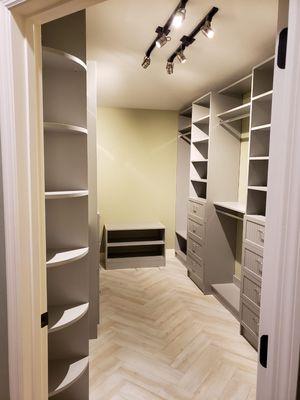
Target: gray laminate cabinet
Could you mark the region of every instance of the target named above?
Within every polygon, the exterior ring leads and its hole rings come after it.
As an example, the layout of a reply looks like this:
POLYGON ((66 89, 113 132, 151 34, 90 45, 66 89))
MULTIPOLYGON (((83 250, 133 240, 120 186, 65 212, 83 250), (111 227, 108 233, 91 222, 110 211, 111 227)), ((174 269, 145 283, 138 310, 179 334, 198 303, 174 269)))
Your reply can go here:
POLYGON ((189 187, 190 156, 192 121, 192 105, 179 113, 179 122, 177 144, 177 160, 176 183, 176 204, 175 227, 175 254, 185 266, 187 263, 187 219, 188 209, 189 187))
MULTIPOLYGON (((90 95, 89 104, 89 123, 87 116, 87 69, 85 49, 85 10, 51 22, 42 26, 43 62, 44 157, 45 167, 45 178, 47 270, 47 295, 49 320, 48 329, 48 356, 49 396, 59 400, 89 400, 89 337, 97 334, 98 291, 96 282, 98 278, 97 257, 98 250, 97 235, 97 216, 95 202, 91 197, 95 194, 96 186, 89 193, 89 185, 94 185, 95 176, 93 172, 96 167, 96 154, 93 149, 96 136, 95 119, 96 105, 90 95), (95 282, 94 286, 90 286, 90 275, 95 282)), ((89 86, 94 86, 97 82, 89 82, 89 86)), ((89 80, 94 79, 92 73, 89 80)))
POLYGON ((241 323, 241 333, 257 350, 258 346, 259 319, 260 317, 260 301, 263 267, 264 234, 266 219, 266 204, 268 184, 268 173, 269 151, 271 120, 272 98, 273 90, 274 56, 266 61, 253 68, 253 81, 252 88, 250 141, 248 175, 247 208, 244 225, 243 258, 241 293, 240 303, 241 309, 240 317, 241 323))
POLYGON ((124 224, 120 225, 106 224, 104 228, 105 234, 105 265, 106 269, 141 268, 165 266, 166 262, 165 235, 165 227, 160 223, 147 223, 143 224, 134 224, 130 225, 124 224))

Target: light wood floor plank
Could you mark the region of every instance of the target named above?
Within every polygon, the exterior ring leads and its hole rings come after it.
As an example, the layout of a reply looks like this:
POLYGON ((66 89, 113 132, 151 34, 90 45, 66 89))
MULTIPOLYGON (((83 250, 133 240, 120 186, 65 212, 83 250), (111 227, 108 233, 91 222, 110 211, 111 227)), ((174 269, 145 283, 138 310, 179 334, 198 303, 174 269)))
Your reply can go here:
POLYGON ((186 275, 186 270, 176 258, 170 258, 165 268, 138 269, 101 271, 101 322, 98 339, 90 342, 90 400, 255 400, 256 382, 257 354, 239 333, 239 324, 229 312, 212 296, 204 296, 201 292, 186 275))

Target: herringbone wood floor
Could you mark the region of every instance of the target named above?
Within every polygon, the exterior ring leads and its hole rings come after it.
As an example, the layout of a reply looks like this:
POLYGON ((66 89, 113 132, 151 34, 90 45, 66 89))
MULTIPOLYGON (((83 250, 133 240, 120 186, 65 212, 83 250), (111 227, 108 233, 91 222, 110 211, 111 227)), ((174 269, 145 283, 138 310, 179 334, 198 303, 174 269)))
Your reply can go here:
POLYGON ((256 364, 257 354, 252 348, 239 334, 239 325, 229 312, 211 296, 204 296, 186 275, 186 270, 176 258, 170 258, 165 268, 140 269, 109 271, 101 271, 101 325, 99 338, 91 342, 90 385, 90 400, 251 400, 255 399, 256 373, 256 364))

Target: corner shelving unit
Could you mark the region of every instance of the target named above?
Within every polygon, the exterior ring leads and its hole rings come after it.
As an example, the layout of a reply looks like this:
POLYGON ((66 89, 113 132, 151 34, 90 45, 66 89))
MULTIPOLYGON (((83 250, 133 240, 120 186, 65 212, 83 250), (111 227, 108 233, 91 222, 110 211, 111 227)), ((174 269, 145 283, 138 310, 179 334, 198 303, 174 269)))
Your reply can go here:
POLYGON ((89 269, 88 256, 89 252, 88 201, 88 185, 87 150, 88 146, 87 115, 86 61, 85 56, 85 12, 82 11, 46 24, 42 26, 43 60, 44 135, 45 189, 46 212, 47 282, 48 312, 49 317, 48 332, 48 354, 49 398, 60 400, 89 400, 88 378, 89 303, 89 269), (64 41, 61 40, 57 32, 64 35, 64 41))
POLYGON ((175 227, 175 253, 184 265, 186 265, 187 249, 187 217, 188 209, 189 187, 190 154, 191 142, 192 118, 192 105, 179 113, 179 127, 177 143, 177 161, 176 184, 176 204, 175 227))
POLYGON ((106 269, 135 268, 139 268, 165 266, 165 227, 160 223, 150 223, 146 224, 126 225, 105 225, 105 265, 106 269))
POLYGON ((243 260, 240 306, 241 334, 257 349, 258 347, 258 341, 260 306, 260 296, 262 279, 263 263, 264 234, 266 218, 266 206, 268 185, 269 150, 270 142, 271 120, 273 85, 274 63, 274 56, 264 62, 253 68, 253 76, 251 118, 250 140, 248 174, 248 188, 246 214, 244 225, 243 260))

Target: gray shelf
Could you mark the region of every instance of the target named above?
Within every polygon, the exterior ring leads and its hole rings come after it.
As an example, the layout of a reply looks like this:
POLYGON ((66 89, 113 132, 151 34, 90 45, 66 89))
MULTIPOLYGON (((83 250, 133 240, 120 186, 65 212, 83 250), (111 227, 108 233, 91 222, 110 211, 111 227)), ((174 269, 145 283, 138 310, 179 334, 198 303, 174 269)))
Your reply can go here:
POLYGON ((132 224, 128 225, 124 224, 116 225, 105 224, 105 265, 107 269, 122 268, 138 268, 160 266, 165 266, 165 227, 160 223, 149 223, 145 224, 132 224))
POLYGON ((240 289, 233 283, 226 283, 222 284, 213 284, 212 286, 213 292, 214 292, 216 296, 229 311, 238 319, 239 319, 240 300, 240 289))

